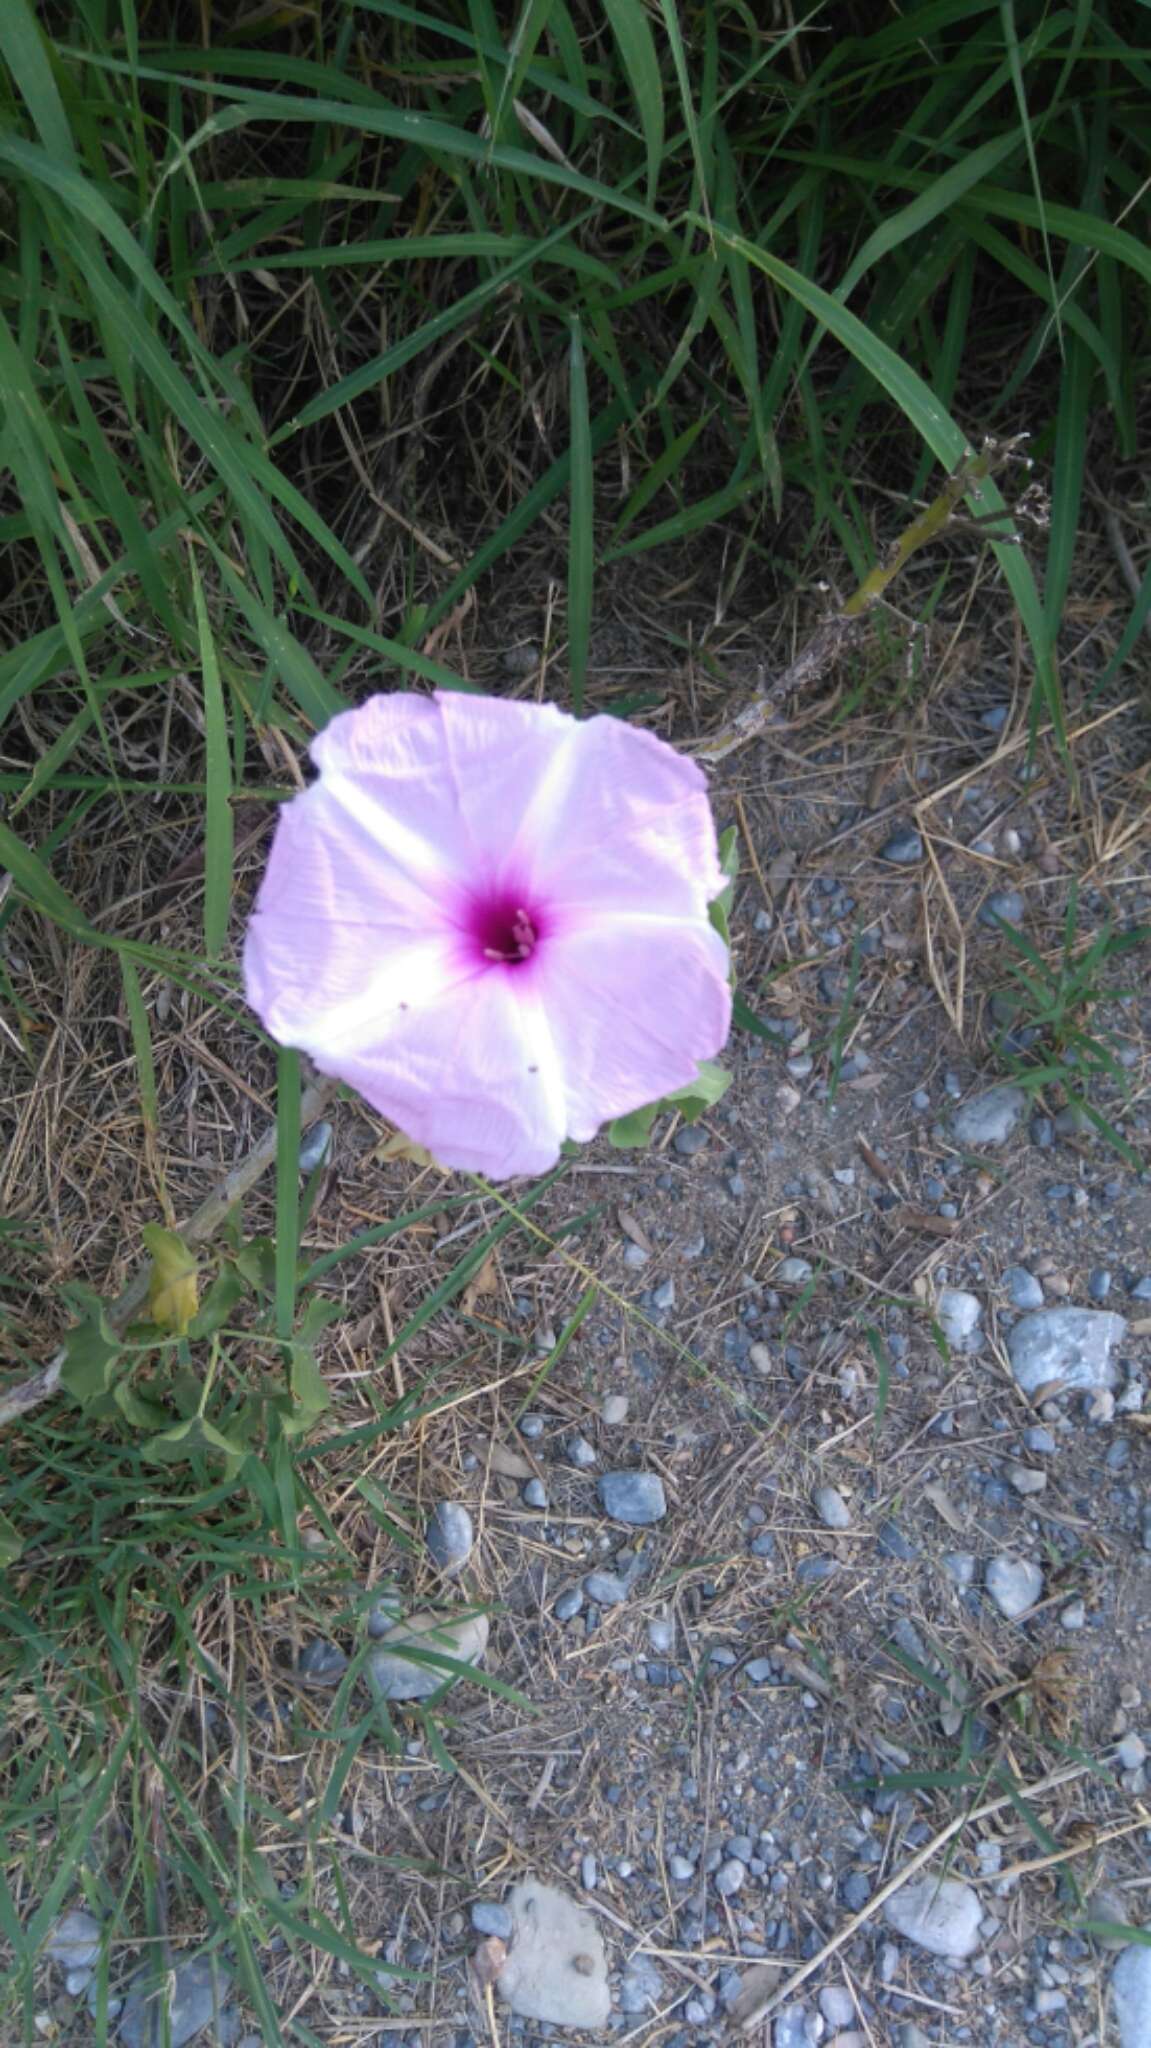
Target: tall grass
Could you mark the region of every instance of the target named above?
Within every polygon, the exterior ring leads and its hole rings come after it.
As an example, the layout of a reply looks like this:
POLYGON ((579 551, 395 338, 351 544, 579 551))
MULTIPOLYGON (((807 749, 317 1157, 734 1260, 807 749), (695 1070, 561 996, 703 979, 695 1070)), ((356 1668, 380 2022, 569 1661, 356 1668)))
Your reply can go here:
MULTIPOLYGON (((217 15, 176 3, 5 0, 0 10, 0 559, 0 718, 6 734, 0 861, 14 882, 0 922, 29 906, 66 943, 115 956, 147 1145, 164 1119, 146 996, 158 977, 232 1010, 236 816, 283 772, 276 736, 295 744, 380 677, 459 685, 443 651, 460 610, 540 554, 567 584, 550 674, 584 706, 598 578, 695 540, 782 589, 838 566, 860 581, 887 541, 868 484, 909 497, 978 435, 1028 429, 1054 487, 1047 555, 989 540, 1029 638, 1039 702, 1059 719, 1058 632, 1072 572, 1090 434, 1093 464, 1132 460, 1148 349, 1148 54, 1138 9, 983 0, 916 0, 899 11, 849 4, 794 20, 753 5, 527 0, 514 12, 480 0, 382 1, 217 15), (204 855, 199 935, 169 941, 92 886, 91 842, 148 800, 159 818, 194 816, 204 855), (174 705, 197 740, 172 776, 167 738, 174 705)), ((231 1700, 196 1623, 226 1592, 258 1628, 264 1602, 332 1578, 290 1545, 315 1469, 287 1453, 241 1492, 195 1463, 160 1493, 136 1450, 63 1414, 29 1429, 12 1461, 5 1503, 26 1544, 23 1597, 4 1600, 6 1725, 25 1731, 4 1797, 8 1879, 0 1888, 15 2007, 31 2022, 31 1964, 52 1915, 77 1888, 133 1929, 160 1925, 173 1893, 216 1945, 227 1939, 268 2041, 282 2039, 259 1954, 272 1932, 368 1969, 347 1914, 308 1894, 287 1909, 256 1850, 245 1736, 205 1805, 188 1801, 181 1761, 207 1756, 188 1703, 231 1700), (128 1765, 151 1770, 167 1815, 161 1875, 150 1810, 127 1792, 128 1765), (163 1673, 161 1692, 139 1693, 141 1669, 163 1673)), ((282 1168, 270 1330, 287 1347, 300 1313, 298 1186, 282 1168)), ((308 1857, 330 1823, 359 1738, 349 1711, 335 1741, 313 1741, 323 1792, 313 1821, 291 1824, 308 1857)), ((19 1229, 6 1226, 3 1319, 19 1358, 36 1356, 19 1229)), ((0 958, 0 994, 29 1074, 42 1021, 0 958)), ((281 1062, 284 1159, 295 1150, 295 1062, 281 1062)), ((978 515, 1002 505, 990 482, 971 494, 978 515)), ((411 1419, 384 1409, 374 1431, 411 1419)))

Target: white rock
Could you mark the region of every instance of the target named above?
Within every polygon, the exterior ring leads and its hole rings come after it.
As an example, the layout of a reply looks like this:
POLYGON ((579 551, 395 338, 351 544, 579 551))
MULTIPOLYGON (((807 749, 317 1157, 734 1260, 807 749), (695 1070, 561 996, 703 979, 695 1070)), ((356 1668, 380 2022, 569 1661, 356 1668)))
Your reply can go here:
POLYGON ((824 1988, 819 1994, 818 2002, 821 2014, 828 2025, 837 2028, 850 2027, 856 2015, 856 2002, 850 1991, 839 1985, 832 1985, 824 1988))
POLYGON ((1114 1965, 1111 1981, 1111 1992, 1119 2038, 1119 2048, 1151 2048, 1151 1948, 1141 1945, 1132 1945, 1124 1950, 1114 1965))
POLYGON ((1024 1315, 1009 1334, 1007 1347, 1013 1373, 1022 1391, 1030 1397, 1043 1385, 1057 1380, 1072 1390, 1111 1391, 1119 1378, 1119 1367, 1112 1354, 1126 1334, 1126 1319, 1112 1311, 1057 1307, 1024 1315))
POLYGON ((902 1887, 887 1902, 883 1910, 888 1924, 906 1939, 937 1956, 963 1959, 972 1955, 979 1945, 982 1909, 977 1893, 968 1885, 957 1880, 928 1877, 902 1887))
POLYGON ((813 1496, 813 1505, 819 1518, 827 1528, 834 1530, 848 1530, 851 1525, 850 1511, 840 1492, 831 1485, 823 1485, 816 1490, 813 1496))
POLYGON ((101 1923, 85 1909, 74 1909, 64 1913, 54 1926, 45 1945, 45 1953, 67 1971, 80 1971, 94 1967, 99 1959, 102 1942, 101 1923))
POLYGON ((1007 1619, 1014 1620, 1026 1613, 1041 1597, 1044 1583, 1042 1571, 1033 1561, 1003 1553, 991 1560, 986 1569, 985 1580, 986 1589, 999 1610, 1007 1619))
POLYGON ((406 1646, 417 1645, 427 1652, 468 1665, 480 1663, 487 1645, 489 1626, 487 1615, 476 1614, 457 1617, 427 1612, 417 1614, 390 1628, 367 1660, 367 1673, 373 1689, 382 1700, 426 1699, 454 1675, 441 1665, 412 1660, 402 1654, 406 1646))
POLYGON ((1020 1087, 1005 1085, 995 1087, 965 1103, 956 1113, 953 1120, 953 1133, 960 1143, 973 1146, 998 1145, 1004 1143, 1020 1119, 1026 1104, 1026 1094, 1020 1087))
POLYGON ((937 1318, 949 1346, 958 1349, 974 1349, 982 1316, 982 1306, 977 1296, 964 1290, 945 1288, 940 1293, 937 1305, 937 1318))
POLYGON ((603 1944, 596 1918, 566 1893, 532 1878, 519 1883, 505 1902, 512 1916, 513 1932, 507 1961, 496 1982, 496 1989, 513 2011, 525 2018, 575 2029, 598 2030, 607 2024, 611 2003, 603 1944))

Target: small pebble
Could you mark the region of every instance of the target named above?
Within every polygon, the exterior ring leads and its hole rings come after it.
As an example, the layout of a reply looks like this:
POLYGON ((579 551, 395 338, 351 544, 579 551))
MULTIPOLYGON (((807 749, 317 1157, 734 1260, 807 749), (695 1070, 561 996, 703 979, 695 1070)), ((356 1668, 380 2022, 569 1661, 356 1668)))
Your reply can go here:
POLYGON ((923 857, 924 847, 921 833, 909 824, 902 824, 893 831, 880 850, 880 859, 895 865, 911 865, 919 862, 923 857))
POLYGON ((1044 1289, 1039 1280, 1025 1268, 1013 1266, 1006 1269, 1003 1275, 1003 1283, 1014 1306, 1021 1310, 1030 1310, 1042 1308, 1044 1301, 1044 1289))
POLYGON ((675 1150, 680 1156, 690 1158, 695 1156, 704 1149, 708 1141, 708 1131, 700 1125, 684 1125, 676 1134, 673 1143, 675 1150))
POLYGON ((1035 1495, 1045 1490, 1047 1483, 1047 1475, 1045 1471, 1020 1464, 1012 1464, 1007 1471, 1011 1486, 1022 1496, 1035 1495))
POLYGON ((546 1510, 548 1503, 547 1494, 543 1483, 537 1478, 533 1477, 524 1484, 522 1496, 525 1504, 533 1509, 546 1510))
POLYGON ((610 1518, 634 1526, 648 1526, 662 1519, 667 1511, 666 1497, 662 1480, 657 1474, 641 1470, 625 1470, 605 1473, 598 1482, 598 1491, 604 1511, 610 1518))
POLYGON ((812 1278, 813 1268, 808 1260, 798 1257, 786 1257, 776 1269, 772 1278, 783 1286, 800 1287, 812 1278))
POLYGON ((602 1607, 610 1607, 622 1604, 627 1599, 629 1591, 628 1582, 618 1574, 602 1570, 589 1573, 583 1581, 584 1591, 588 1598, 602 1607))
POLYGON ((606 1426, 618 1426, 627 1421, 630 1403, 627 1396, 619 1393, 610 1393, 603 1396, 600 1407, 601 1419, 606 1426))
POLYGON ((848 1530, 851 1525, 851 1515, 847 1504, 837 1489, 829 1485, 818 1487, 813 1497, 813 1504, 818 1517, 831 1530, 848 1530))
POLYGON ((597 1463, 597 1454, 593 1446, 580 1434, 568 1439, 565 1445, 565 1453, 568 1461, 579 1469, 588 1469, 597 1463))
POLYGON ((1074 1600, 1066 1605, 1060 1612, 1060 1623, 1063 1629, 1070 1632, 1082 1631, 1086 1623, 1086 1610, 1083 1600, 1074 1600))
POLYGON ((348 1658, 340 1647, 324 1638, 316 1638, 309 1642, 300 1653, 297 1664, 298 1675, 314 1683, 336 1684, 348 1667, 348 1658))
POLYGON ((560 1594, 553 1606, 553 1614, 558 1621, 565 1623, 579 1614, 584 1604, 584 1594, 581 1588, 571 1588, 560 1594))
POLYGON ((325 1162, 331 1150, 333 1138, 333 1128, 330 1122, 321 1121, 310 1128, 304 1136, 300 1146, 298 1158, 300 1171, 304 1174, 310 1174, 325 1162))
POLYGON ((992 1600, 1007 1619, 1015 1620, 1028 1611, 1041 1597, 1043 1589, 1043 1575, 1039 1567, 1030 1560, 1004 1553, 994 1558, 987 1566, 984 1582, 992 1600))
POLYGON ((454 1576, 461 1571, 469 1559, 474 1543, 474 1526, 468 1509, 459 1502, 442 1501, 437 1504, 428 1520, 425 1533, 426 1546, 433 1563, 445 1576, 454 1576))
POLYGON ((720 1866, 715 1875, 715 1887, 722 1897, 731 1897, 742 1888, 747 1876, 747 1871, 743 1862, 737 1858, 727 1858, 720 1866))
POLYGON ((506 1941, 513 1935, 513 1922, 511 1912, 502 1905, 494 1902, 480 1901, 470 1907, 470 1919, 474 1931, 484 1936, 494 1936, 506 1941))
POLYGON ((1009 889, 992 892, 979 913, 979 922, 996 930, 1001 922, 1018 929, 1023 926, 1025 919, 1024 899, 1018 891, 1009 889))

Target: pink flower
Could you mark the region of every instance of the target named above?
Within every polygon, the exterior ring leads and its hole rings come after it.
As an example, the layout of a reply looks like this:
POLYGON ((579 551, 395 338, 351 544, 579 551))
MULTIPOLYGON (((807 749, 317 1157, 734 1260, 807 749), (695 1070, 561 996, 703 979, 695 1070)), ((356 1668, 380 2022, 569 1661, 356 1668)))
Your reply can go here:
POLYGON ((555 708, 454 693, 394 693, 337 716, 311 745, 320 780, 283 807, 243 954, 248 999, 275 1040, 308 1053, 319 1069, 352 1085, 379 1112, 444 1164, 497 1178, 538 1173, 554 1164, 565 1136, 586 1141, 605 1122, 685 1085, 726 1040, 730 1019, 727 951, 708 918, 708 903, 724 886, 703 773, 664 742, 608 716, 579 721, 555 708))

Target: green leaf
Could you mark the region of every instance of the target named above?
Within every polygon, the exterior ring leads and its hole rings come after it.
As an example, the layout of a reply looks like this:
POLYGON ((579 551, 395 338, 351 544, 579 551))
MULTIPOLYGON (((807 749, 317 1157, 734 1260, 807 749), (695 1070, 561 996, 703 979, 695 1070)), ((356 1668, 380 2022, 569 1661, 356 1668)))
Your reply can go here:
POLYGON ((207 613, 200 579, 193 563, 193 590, 200 654, 205 744, 206 799, 204 814, 205 855, 204 878, 204 941, 207 958, 215 959, 222 950, 227 933, 232 892, 234 837, 231 803, 232 783, 228 725, 216 647, 207 613))
POLYGON ((292 1412, 281 1415, 281 1425, 286 1435, 292 1436, 304 1434, 331 1405, 331 1399, 316 1360, 314 1349, 310 1344, 296 1341, 291 1344, 290 1387, 293 1404, 292 1412))
POLYGON ((128 1378, 118 1381, 112 1392, 113 1401, 126 1420, 132 1427, 152 1433, 171 1426, 172 1418, 169 1410, 139 1394, 128 1378))
POLYGON ((157 1462, 176 1462, 198 1451, 205 1451, 223 1456, 230 1460, 242 1461, 246 1451, 241 1444, 225 1435, 205 1416, 198 1412, 154 1438, 142 1448, 142 1456, 157 1462))
POLYGON ((647 1144, 661 1105, 654 1103, 615 1119, 606 1127, 609 1144, 618 1149, 627 1149, 641 1147, 647 1144))
POLYGON ((122 1345, 109 1324, 103 1303, 93 1300, 89 1315, 66 1335, 64 1342, 65 1360, 61 1374, 61 1383, 82 1407, 108 1392, 114 1366, 121 1353, 122 1345))
POLYGON ((785 1042, 780 1032, 763 1023, 751 1009, 744 998, 736 994, 733 1000, 733 1022, 740 1028, 746 1030, 768 1043, 782 1050, 785 1042))
POLYGON ((201 1339, 214 1333, 227 1321, 233 1308, 247 1294, 249 1282, 241 1271, 238 1260, 224 1265, 212 1281, 198 1310, 188 1325, 187 1335, 193 1340, 201 1339))
POLYGON ((618 1149, 634 1148, 647 1144, 657 1116, 666 1109, 676 1108, 687 1123, 695 1122, 709 1108, 719 1101, 730 1085, 731 1073, 713 1061, 700 1062, 696 1080, 652 1103, 616 1119, 606 1127, 609 1143, 618 1149))
POLYGON ((687 1123, 695 1122, 709 1108, 713 1107, 727 1091, 731 1084, 732 1074, 717 1062, 710 1061, 699 1062, 696 1080, 664 1097, 662 1106, 676 1106, 687 1123))
POLYGON ((728 878, 727 884, 709 905, 709 919, 731 953, 732 944, 729 919, 734 896, 734 884, 739 871, 738 833, 732 825, 720 837, 718 850, 721 869, 728 878))

